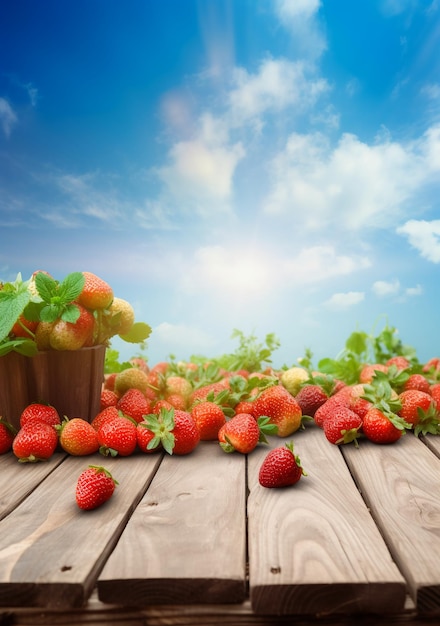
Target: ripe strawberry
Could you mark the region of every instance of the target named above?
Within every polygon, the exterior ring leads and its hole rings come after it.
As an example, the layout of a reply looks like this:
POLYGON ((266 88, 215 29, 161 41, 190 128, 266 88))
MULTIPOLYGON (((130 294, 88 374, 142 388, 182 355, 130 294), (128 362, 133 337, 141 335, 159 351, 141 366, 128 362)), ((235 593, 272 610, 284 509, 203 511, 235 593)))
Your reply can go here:
POLYGON ((99 452, 105 456, 116 456, 127 457, 134 453, 137 445, 137 440, 136 423, 128 418, 121 417, 108 421, 102 424, 97 432, 99 444, 99 452))
POLYGON ((362 368, 359 377, 359 383, 371 383, 375 375, 375 372, 378 371, 385 373, 388 371, 388 366, 384 364, 377 363, 375 364, 365 364, 362 368))
POLYGON ((440 413, 440 383, 436 383, 431 386, 430 391, 431 396, 435 404, 437 411, 439 411, 440 413))
POLYGON ((77 305, 79 309, 80 315, 75 323, 67 322, 59 318, 52 326, 49 337, 50 345, 52 349, 61 350, 77 350, 83 347, 92 345, 93 341, 93 334, 95 322, 93 314, 83 306, 77 305))
POLYGON ((118 373, 112 373, 105 376, 104 385, 104 389, 108 389, 109 390, 114 391, 115 381, 117 374, 118 373))
POLYGON ((56 450, 58 443, 58 436, 54 427, 42 421, 35 420, 20 429, 13 441, 12 450, 14 454, 20 462, 35 462, 48 460, 56 450))
POLYGON ((362 427, 364 435, 373 442, 379 444, 386 444, 395 442, 405 433, 405 424, 404 420, 395 415, 386 414, 376 407, 372 407, 366 414, 363 420, 362 427))
POLYGON ((62 423, 58 428, 60 445, 64 451, 74 456, 86 456, 97 452, 99 448, 98 434, 94 427, 88 422, 81 418, 73 418, 71 419, 65 418, 62 423))
POLYGON ((0 455, 10 451, 16 434, 16 429, 12 425, 2 418, 0 416, 0 455))
POLYGON ((295 432, 300 428, 302 421, 302 411, 296 399, 287 390, 283 385, 273 385, 263 390, 254 402, 254 408, 253 415, 257 418, 261 416, 269 416, 270 422, 278 427, 278 437, 285 437, 295 432))
POLYGON ((313 384, 305 384, 298 392, 295 397, 295 398, 301 409, 303 415, 313 417, 316 411, 328 398, 328 396, 321 386, 313 384))
POLYGON ((115 392, 109 389, 104 388, 101 392, 100 401, 100 410, 104 410, 110 406, 116 406, 119 399, 115 392))
POLYGON ((138 447, 142 452, 147 453, 152 453, 158 451, 162 449, 162 445, 160 443, 154 447, 150 447, 150 442, 154 441, 155 435, 148 427, 147 421, 143 421, 138 424, 136 429, 137 433, 137 443, 138 447))
POLYGON ((403 370, 409 368, 411 364, 410 364, 409 360, 402 356, 398 355, 391 358, 387 360, 385 364, 386 366, 390 366, 394 365, 396 366, 398 370, 403 370))
POLYGON ((35 334, 38 325, 38 321, 30 321, 26 319, 23 315, 20 315, 18 319, 13 326, 10 332, 16 337, 32 338, 35 334))
POLYGON ((118 410, 130 417, 138 423, 142 421, 146 415, 151 414, 151 403, 139 389, 133 388, 127 390, 119 400, 116 406, 117 406, 118 410))
POLYGON ((121 413, 119 411, 116 406, 111 406, 102 410, 92 419, 91 424, 97 432, 101 426, 105 423, 114 419, 117 419, 121 417, 121 413))
POLYGON ((430 384, 426 377, 421 374, 411 374, 408 378, 404 384, 403 390, 416 390, 421 391, 426 393, 430 393, 430 384))
POLYGON ((83 510, 91 510, 100 506, 110 499, 114 492, 117 482, 112 476, 110 472, 103 467, 91 465, 80 474, 77 482, 75 494, 76 502, 79 508, 83 510))
POLYGON ((213 402, 207 401, 202 401, 192 406, 191 414, 196 424, 202 441, 217 440, 219 430, 226 422, 225 414, 219 405, 213 402))
POLYGON ((429 433, 436 434, 440 434, 440 430, 439 419, 440 415, 435 401, 431 395, 427 393, 413 389, 404 391, 398 396, 401 403, 401 408, 397 414, 413 427, 416 435, 429 433))
POLYGON ((120 398, 129 388, 137 388, 145 394, 148 387, 149 379, 147 374, 138 368, 134 367, 130 367, 117 373, 114 383, 114 391, 120 398))
POLYGON ((229 379, 225 378, 220 381, 212 383, 205 385, 194 390, 191 396, 189 405, 195 404, 194 403, 199 400, 214 400, 218 394, 222 393, 226 389, 230 389, 230 384, 229 379))
POLYGON ((348 403, 347 399, 340 397, 339 398, 337 393, 335 396, 331 396, 326 402, 317 409, 314 415, 314 420, 315 424, 321 428, 323 428, 325 422, 328 417, 332 415, 332 413, 340 407, 347 407, 348 403))
POLYGON ((254 404, 253 400, 242 400, 234 407, 234 411, 236 414, 241 413, 247 413, 253 415, 254 405, 254 404))
POLYGON ((154 438, 148 445, 150 450, 161 444, 168 454, 183 455, 189 454, 196 448, 200 441, 200 437, 198 429, 195 422, 190 413, 172 408, 169 410, 162 408, 159 415, 151 414, 146 419, 147 426, 154 434, 154 438))
POLYGON ((154 402, 152 410, 152 414, 159 415, 162 408, 163 409, 170 410, 175 408, 168 401, 163 399, 159 399, 154 402))
POLYGON ((130 303, 118 297, 114 297, 108 309, 108 310, 112 317, 112 330, 114 334, 123 335, 127 334, 131 329, 135 320, 134 310, 130 303))
POLYGON ((294 448, 292 442, 282 447, 275 448, 268 453, 264 459, 259 471, 259 482, 261 486, 268 488, 277 488, 290 486, 296 484, 300 479, 302 475, 307 475, 301 465, 300 458, 294 454, 294 448))
POLYGON ((179 410, 186 411, 187 407, 187 402, 183 395, 182 395, 178 393, 176 393, 168 395, 166 401, 174 408, 179 410))
POLYGON ((84 271, 83 273, 85 280, 84 286, 81 293, 77 299, 78 303, 90 310, 100 309, 105 309, 110 305, 113 299, 113 291, 109 284, 101 278, 90 272, 84 271))
POLYGON ((218 433, 218 438, 220 445, 225 452, 232 452, 236 451, 243 454, 247 454, 253 451, 259 442, 267 443, 266 434, 276 434, 276 426, 270 423, 270 418, 266 417, 261 417, 256 420, 252 415, 244 413, 239 413, 234 416, 221 427, 218 433))
POLYGON ((351 443, 353 440, 357 446, 357 440, 360 435, 362 420, 357 414, 346 407, 339 407, 324 421, 323 426, 325 436, 330 443, 337 445, 351 443))
POLYGON ((57 410, 52 406, 40 403, 32 403, 23 410, 20 416, 20 426, 23 427, 34 421, 42 421, 52 426, 60 425, 61 420, 57 410))

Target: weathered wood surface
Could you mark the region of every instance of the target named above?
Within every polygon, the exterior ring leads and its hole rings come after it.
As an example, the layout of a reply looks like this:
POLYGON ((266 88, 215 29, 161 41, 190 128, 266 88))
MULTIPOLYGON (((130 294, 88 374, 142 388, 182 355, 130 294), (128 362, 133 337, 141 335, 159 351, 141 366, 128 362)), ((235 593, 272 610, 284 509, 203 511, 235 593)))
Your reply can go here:
MULTIPOLYGON (((75 502, 75 484, 80 473, 90 462, 103 465, 103 457, 68 458, 53 471, 7 516, 0 523, 0 606, 31 606, 55 608, 62 610, 84 605, 93 589, 98 573, 115 544, 130 515, 146 488, 160 460, 159 456, 138 455, 129 458, 105 459, 105 465, 124 488, 116 489, 112 507, 102 507, 93 511, 80 511, 75 502)), ((27 471, 18 464, 15 458, 16 473, 27 471)), ((14 459, 10 457, 11 465, 14 459)))
POLYGON ((363 441, 361 450, 346 446, 343 451, 353 476, 360 488, 375 520, 383 535, 397 564, 408 582, 410 592, 420 612, 427 613, 439 610, 440 604, 440 463, 438 457, 421 441, 409 433, 393 446, 379 446, 363 441))
POLYGON ((102 601, 131 605, 198 603, 238 603, 246 599, 246 457, 236 454, 226 455, 216 443, 208 443, 199 447, 190 455, 184 457, 168 456, 164 459, 150 487, 131 518, 118 544, 98 579, 98 592, 102 601))
MULTIPOLYGON (((258 469, 269 448, 261 446, 247 458, 238 454, 227 455, 214 443, 203 443, 193 454, 183 457, 138 454, 130 458, 106 459, 98 455, 82 459, 57 454, 48 464, 22 465, 11 455, 0 456, 0 608, 0 624, 64 625, 94 624, 167 626, 262 625, 342 625, 393 625, 432 626, 440 621, 440 461, 439 438, 428 437, 418 440, 410 433, 393 446, 376 446, 362 440, 358 450, 352 445, 339 448, 327 443, 321 430, 310 426, 293 436, 295 447, 308 474, 296 487, 284 490, 265 490, 258 485, 258 469), (79 472, 90 463, 108 466, 119 483, 112 501, 95 511, 81 512, 74 502, 74 489, 79 472)), ((284 445, 284 440, 274 438, 269 445, 284 445)))
POLYGON ((262 450, 250 456, 249 537, 250 589, 251 602, 255 613, 280 614, 379 613, 397 613, 403 610, 405 599, 405 580, 398 570, 351 477, 339 449, 329 445, 319 428, 312 428, 294 438, 297 451, 307 474, 294 489, 266 490, 258 484, 258 472, 263 454, 262 450))

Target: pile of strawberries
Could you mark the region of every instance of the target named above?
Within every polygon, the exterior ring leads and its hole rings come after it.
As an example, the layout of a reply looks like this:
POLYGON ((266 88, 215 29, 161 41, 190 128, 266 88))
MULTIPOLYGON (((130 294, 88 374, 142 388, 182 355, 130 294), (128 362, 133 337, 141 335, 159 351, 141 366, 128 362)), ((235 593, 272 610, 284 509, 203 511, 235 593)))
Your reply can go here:
MULTIPOLYGON (((250 454, 260 443, 267 443, 267 435, 287 438, 300 429, 319 427, 332 445, 357 443, 363 438, 378 444, 388 444, 398 441, 407 430, 417 435, 440 434, 440 359, 432 359, 416 372, 408 360, 401 356, 392 358, 384 364, 368 364, 363 367, 358 382, 349 385, 324 374, 296 367, 280 371, 269 369, 262 373, 230 372, 206 365, 159 363, 150 368, 143 359, 134 359, 128 369, 107 376, 101 394, 101 410, 90 423, 79 417, 61 419, 56 408, 36 403, 26 407, 20 418, 20 429, 16 433, 4 420, 0 420, 0 453, 11 450, 21 463, 48 460, 58 449, 75 456, 102 455, 124 457, 137 453, 152 454, 159 451, 176 455, 189 455, 203 441, 216 441, 226 453, 250 454)), ((292 442, 284 443, 267 454, 260 469, 260 484, 266 487, 280 487, 294 484, 306 473, 294 452, 292 442)), ((116 482, 106 469, 98 465, 89 467, 79 481, 77 501, 80 508, 94 508, 113 494, 116 482), (86 490, 97 490, 94 497, 86 490)))

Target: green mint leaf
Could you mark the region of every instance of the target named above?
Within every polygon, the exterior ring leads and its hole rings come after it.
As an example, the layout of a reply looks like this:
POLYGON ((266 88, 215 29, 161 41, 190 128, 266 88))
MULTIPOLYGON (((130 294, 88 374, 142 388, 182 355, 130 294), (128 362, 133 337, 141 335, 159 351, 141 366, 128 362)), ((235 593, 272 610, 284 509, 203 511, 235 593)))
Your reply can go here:
POLYGON ((80 311, 77 305, 72 304, 68 305, 67 305, 63 312, 61 313, 60 317, 63 321, 67 322, 72 323, 74 324, 78 319, 80 315, 80 311))
POLYGON ((64 304, 70 303, 78 298, 82 291, 84 287, 85 282, 85 278, 82 272, 73 272, 65 277, 63 281, 59 284, 58 289, 58 295, 64 304))
POLYGON ((60 316, 62 310, 58 304, 48 304, 41 309, 40 314, 40 321, 47 322, 51 323, 56 321, 60 316))
POLYGON ((56 280, 46 274, 42 272, 38 272, 35 277, 35 284, 38 292, 43 301, 48 304, 51 302, 51 298, 56 295, 58 282, 56 280))
POLYGON ((0 341, 2 341, 7 337, 13 326, 29 302, 30 300, 30 293, 28 290, 28 282, 23 282, 20 275, 18 275, 15 283, 6 283, 0 291, 0 341))

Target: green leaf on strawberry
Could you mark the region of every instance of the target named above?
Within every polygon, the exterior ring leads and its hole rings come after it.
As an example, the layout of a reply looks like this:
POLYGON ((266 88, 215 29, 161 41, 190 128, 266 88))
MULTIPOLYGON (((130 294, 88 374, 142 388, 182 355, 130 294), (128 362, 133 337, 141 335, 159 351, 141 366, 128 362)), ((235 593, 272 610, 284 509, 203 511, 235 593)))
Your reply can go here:
POLYGON ((0 341, 2 341, 7 337, 16 321, 30 301, 31 295, 28 289, 29 281, 22 281, 21 274, 18 274, 16 280, 12 283, 5 283, 0 290, 0 341))
POLYGON ((38 272, 35 277, 35 282, 38 292, 44 303, 40 313, 40 320, 46 322, 54 322, 60 318, 67 322, 75 323, 79 316, 79 309, 73 302, 80 294, 84 286, 85 279, 83 273, 79 272, 74 272, 66 276, 61 283, 46 274, 42 272, 38 272))

